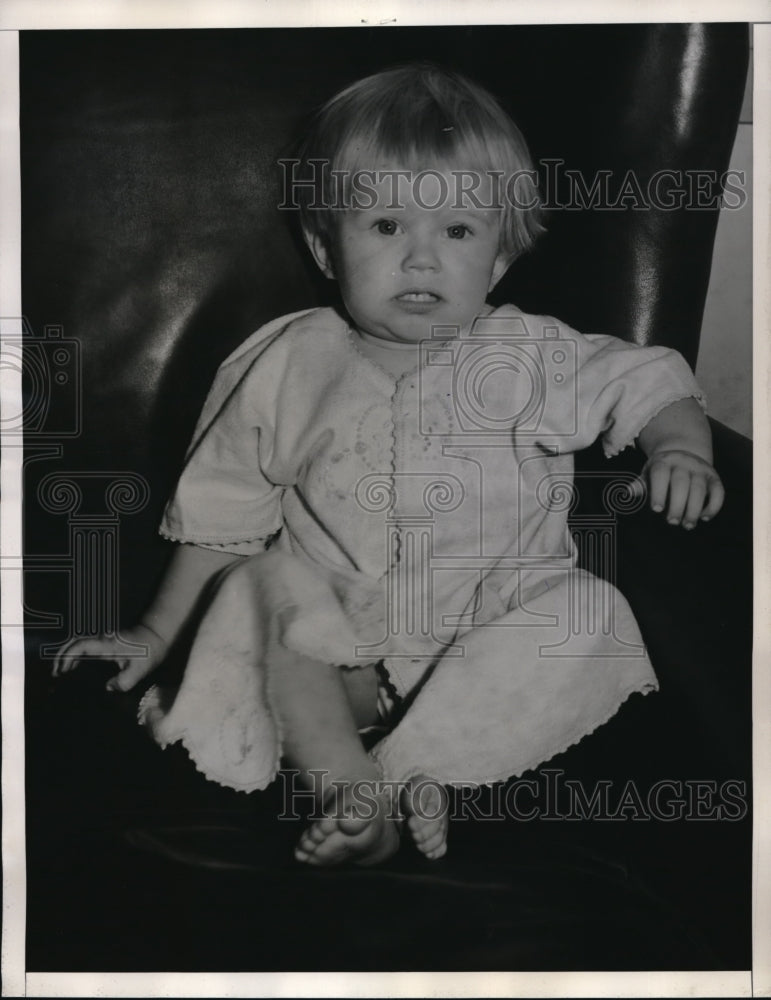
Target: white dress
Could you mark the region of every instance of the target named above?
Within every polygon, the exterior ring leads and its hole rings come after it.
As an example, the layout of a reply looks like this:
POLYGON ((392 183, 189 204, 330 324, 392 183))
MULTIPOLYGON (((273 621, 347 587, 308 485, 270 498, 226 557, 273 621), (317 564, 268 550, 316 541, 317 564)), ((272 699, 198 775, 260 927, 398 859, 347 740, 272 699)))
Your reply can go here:
MULTIPOLYGON (((448 330, 421 346, 419 368, 397 379, 365 356, 343 318, 328 308, 285 316, 256 332, 221 366, 202 414, 177 490, 167 506, 160 532, 171 539, 248 555, 224 575, 202 618, 179 691, 149 689, 139 715, 161 745, 181 741, 206 777, 245 792, 265 787, 277 773, 282 741, 270 703, 270 679, 278 648, 349 667, 384 661, 391 682, 409 708, 371 752, 388 781, 424 774, 446 784, 487 783, 518 775, 569 747, 611 717, 629 695, 658 687, 635 621, 624 599, 610 584, 576 567, 576 547, 566 521, 574 500, 572 454, 602 436, 606 455, 622 451, 659 410, 678 399, 701 394, 684 359, 664 347, 640 348, 610 337, 581 335, 553 318, 527 315, 507 305, 478 320, 465 339, 448 330), (282 529, 267 552, 264 543, 282 529)), ((604 560, 614 559, 612 516, 593 526, 605 540, 604 560)))

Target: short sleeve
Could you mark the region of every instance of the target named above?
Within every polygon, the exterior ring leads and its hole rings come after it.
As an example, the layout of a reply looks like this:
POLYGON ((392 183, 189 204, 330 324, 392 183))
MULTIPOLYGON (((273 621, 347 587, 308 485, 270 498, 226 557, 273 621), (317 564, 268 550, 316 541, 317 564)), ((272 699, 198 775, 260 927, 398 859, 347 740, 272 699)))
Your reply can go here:
POLYGON ((680 399, 694 397, 705 410, 706 401, 688 365, 678 352, 660 346, 642 347, 605 335, 583 335, 554 320, 539 317, 550 335, 541 341, 545 375, 545 404, 536 437, 540 444, 563 451, 574 451, 586 447, 600 436, 606 456, 614 456, 633 443, 647 423, 661 410, 680 399))
POLYGON ((274 447, 277 384, 281 382, 280 362, 281 352, 271 352, 270 347, 281 327, 274 323, 263 329, 246 351, 242 347, 220 367, 203 409, 176 488, 166 507, 159 530, 165 538, 244 555, 261 552, 282 526, 281 498, 286 485, 271 481, 265 471, 274 447))

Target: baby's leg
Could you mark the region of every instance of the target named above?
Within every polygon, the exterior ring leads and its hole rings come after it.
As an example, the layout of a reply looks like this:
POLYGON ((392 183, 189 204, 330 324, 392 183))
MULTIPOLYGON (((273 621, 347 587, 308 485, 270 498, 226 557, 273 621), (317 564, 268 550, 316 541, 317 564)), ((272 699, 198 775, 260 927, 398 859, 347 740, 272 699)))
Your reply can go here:
POLYGON ((297 859, 312 865, 331 865, 349 862, 361 865, 377 864, 395 852, 399 845, 398 816, 386 797, 378 790, 379 770, 363 748, 356 725, 367 714, 374 715, 376 688, 372 686, 371 713, 366 713, 366 676, 350 699, 339 667, 318 662, 278 646, 271 651, 270 686, 271 700, 280 722, 285 757, 307 783, 311 783, 311 772, 324 772, 324 779, 318 789, 318 806, 325 815, 310 827, 301 838, 295 853, 297 859))
MULTIPOLYGON (((397 810, 404 816, 408 830, 418 850, 432 861, 446 854, 449 819, 449 798, 444 787, 424 775, 416 775, 408 782, 394 786, 384 786, 383 793, 389 797, 386 806, 390 812, 397 810)), ((376 669, 372 667, 344 669, 341 674, 357 726, 362 727, 374 724, 377 716, 378 682, 376 669)))

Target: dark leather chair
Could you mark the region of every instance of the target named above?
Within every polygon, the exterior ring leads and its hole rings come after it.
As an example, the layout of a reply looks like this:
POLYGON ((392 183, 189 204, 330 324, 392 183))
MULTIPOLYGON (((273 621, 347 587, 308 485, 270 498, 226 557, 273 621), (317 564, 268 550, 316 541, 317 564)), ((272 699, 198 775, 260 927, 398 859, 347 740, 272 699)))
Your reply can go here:
MULTIPOLYGON (((155 529, 216 366, 249 332, 273 317, 327 300, 332 288, 315 274, 286 219, 278 218, 276 160, 313 105, 349 81, 392 63, 427 57, 465 72, 496 93, 522 127, 537 161, 563 161, 554 202, 565 196, 565 169, 589 178, 610 169, 615 183, 631 168, 644 187, 657 171, 726 170, 747 69, 747 26, 714 24, 161 32, 34 32, 21 35, 23 298, 29 329, 26 459, 27 749, 29 857, 28 968, 38 970, 744 968, 749 965, 750 820, 560 822, 457 821, 448 858, 431 866, 403 851, 382 870, 323 872, 303 870, 290 859, 299 824, 278 820, 280 787, 249 799, 203 781, 177 747, 161 753, 132 722, 137 698, 104 694, 105 665, 92 665, 55 684, 50 678, 50 649, 71 634, 134 621, 152 593, 169 551, 155 529)), ((750 779, 751 491, 749 441, 714 422, 716 464, 728 489, 724 512, 689 535, 645 511, 612 511, 615 562, 606 566, 635 610, 662 684, 659 695, 631 700, 613 721, 547 767, 584 780, 633 781, 642 794, 659 780, 716 783, 750 779)), ((560 317, 580 329, 676 347, 694 365, 717 220, 717 201, 710 211, 551 210, 543 241, 506 276, 495 299, 560 317)), ((610 464, 592 449, 579 460, 577 527, 607 514, 601 487, 640 468, 642 458, 630 449, 610 464)))

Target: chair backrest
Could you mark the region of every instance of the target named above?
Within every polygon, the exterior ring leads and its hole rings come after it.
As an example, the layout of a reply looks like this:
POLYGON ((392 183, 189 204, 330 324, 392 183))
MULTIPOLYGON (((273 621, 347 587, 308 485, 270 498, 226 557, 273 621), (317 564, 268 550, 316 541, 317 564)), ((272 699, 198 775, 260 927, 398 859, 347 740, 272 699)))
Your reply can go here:
MULTIPOLYGON (((728 167, 746 73, 749 37, 746 25, 525 26, 158 32, 30 32, 21 37, 23 276, 24 311, 37 335, 53 323, 81 344, 83 421, 80 435, 67 440, 58 468, 132 470, 149 481, 150 505, 124 526, 130 549, 125 558, 162 560, 162 545, 146 542, 176 475, 199 408, 217 365, 248 333, 270 318, 323 301, 328 292, 277 207, 277 158, 307 113, 345 84, 387 65, 426 58, 462 71, 494 92, 520 125, 551 189, 548 232, 534 252, 514 266, 495 294, 530 311, 553 313, 582 330, 677 347, 694 364, 719 206, 709 183, 728 167), (687 190, 697 176, 702 207, 692 211, 687 190)), ((42 459, 29 468, 33 480, 54 467, 42 459)))

